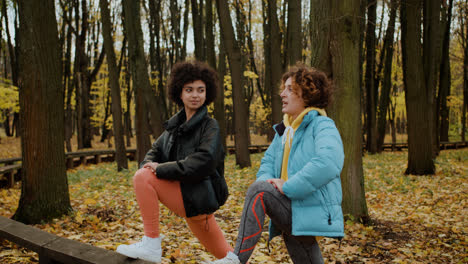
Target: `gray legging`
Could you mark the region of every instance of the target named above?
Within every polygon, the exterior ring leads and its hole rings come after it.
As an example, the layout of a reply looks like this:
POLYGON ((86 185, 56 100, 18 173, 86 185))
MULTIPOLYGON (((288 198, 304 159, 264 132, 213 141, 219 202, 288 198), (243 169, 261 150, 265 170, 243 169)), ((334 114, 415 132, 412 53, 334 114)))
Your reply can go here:
POLYGON ((272 184, 264 181, 260 181, 252 184, 249 188, 246 195, 244 207, 240 224, 238 236, 234 252, 239 258, 241 263, 246 263, 250 257, 256 244, 260 238, 264 223, 265 213, 269 216, 277 228, 281 230, 288 251, 293 263, 323 263, 323 259, 317 242, 314 237, 308 236, 295 236, 291 235, 291 220, 292 216, 291 205, 291 200, 274 188, 272 184))

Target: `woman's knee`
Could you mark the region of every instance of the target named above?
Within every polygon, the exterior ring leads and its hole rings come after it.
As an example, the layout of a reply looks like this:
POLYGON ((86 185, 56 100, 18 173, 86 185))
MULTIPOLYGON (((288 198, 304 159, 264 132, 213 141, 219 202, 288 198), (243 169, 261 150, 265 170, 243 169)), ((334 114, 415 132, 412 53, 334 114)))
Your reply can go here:
POLYGON ((265 181, 257 181, 255 182, 249 186, 247 193, 247 196, 250 196, 255 195, 260 192, 270 191, 274 190, 274 187, 269 183, 265 181))
POLYGON ((142 183, 147 183, 153 177, 155 177, 151 170, 147 168, 142 168, 138 170, 137 170, 133 177, 133 182, 134 186, 135 186, 142 183))

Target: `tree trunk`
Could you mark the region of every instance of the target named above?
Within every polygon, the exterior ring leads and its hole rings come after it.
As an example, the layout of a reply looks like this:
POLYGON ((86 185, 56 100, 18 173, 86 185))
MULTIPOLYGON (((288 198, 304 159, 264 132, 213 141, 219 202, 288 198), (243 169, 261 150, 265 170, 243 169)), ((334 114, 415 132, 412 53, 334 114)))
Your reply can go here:
POLYGON ((312 43, 317 49, 312 48, 312 57, 316 67, 320 67, 332 79, 334 86, 334 100, 327 110, 335 122, 343 140, 345 155, 344 166, 341 175, 343 198, 342 206, 344 214, 349 214, 364 221, 368 221, 368 212, 365 198, 364 181, 362 162, 361 115, 361 100, 359 55, 360 35, 360 1, 356 0, 343 2, 338 0, 329 1, 325 0, 314 0, 311 4, 310 16, 314 18, 310 30, 313 37, 318 35, 328 41, 326 43, 318 41, 312 43))
MULTIPOLYGON (((87 11, 86 1, 81 1, 81 21, 81 32, 76 32, 75 53, 75 62, 74 71, 75 69, 74 77, 76 89, 76 102, 77 126, 77 135, 78 149, 89 148, 93 147, 92 146, 91 142, 92 140, 90 119, 91 113, 89 101, 90 87, 87 86, 88 81, 86 72, 88 71, 89 59, 86 54, 85 47, 89 25, 88 18, 88 9, 87 11)), ((80 17, 79 15, 79 5, 77 0, 75 3, 75 13, 76 27, 78 27, 80 17)))
POLYGON ((376 0, 368 0, 367 18, 367 27, 365 45, 366 43, 366 65, 365 76, 366 98, 366 124, 367 128, 366 147, 367 151, 371 154, 377 153, 377 133, 376 110, 376 104, 377 92, 375 80, 375 60, 376 56, 375 52, 376 46, 376 38, 375 34, 376 26, 376 7, 377 5, 376 0))
POLYGON ((447 98, 450 94, 451 81, 450 60, 449 52, 450 46, 450 27, 452 19, 452 12, 453 0, 449 0, 448 8, 445 10, 444 19, 445 26, 444 33, 442 51, 442 56, 440 70, 439 86, 439 90, 437 99, 436 110, 435 117, 436 115, 436 128, 439 129, 439 141, 449 141, 448 135, 449 127, 449 109, 447 105, 447 98), (437 125, 439 122, 439 113, 440 115, 440 126, 437 125))
POLYGON ((323 71, 327 73, 331 73, 331 63, 328 62, 330 57, 328 45, 329 45, 330 28, 331 24, 329 20, 331 16, 331 2, 327 1, 319 0, 310 0, 310 8, 311 6, 310 15, 310 33, 311 49, 312 53, 311 58, 311 66, 323 71))
MULTIPOLYGON (((299 0, 289 0, 288 3, 288 11, 287 34, 287 49, 286 51, 288 64, 293 66, 297 62, 302 60, 302 33, 301 35, 302 29, 302 21, 301 14, 302 16, 301 1, 299 0)), ((274 11, 276 15, 276 8, 274 11)))
MULTIPOLYGON (((405 173, 418 175, 435 174, 435 167, 433 158, 432 131, 433 114, 432 110, 433 94, 431 88, 425 80, 425 74, 423 70, 423 58, 421 41, 421 2, 418 0, 410 0, 401 3, 401 14, 403 65, 403 75, 408 123, 407 127, 408 135, 408 167, 405 173)), ((423 54, 428 57, 431 54, 423 54)))
POLYGON ((219 60, 217 69, 219 78, 219 92, 217 97, 214 103, 214 117, 218 122, 220 129, 220 134, 222 141, 224 149, 226 150, 227 126, 225 107, 224 101, 225 97, 224 92, 225 89, 224 84, 224 77, 226 74, 226 54, 224 46, 224 42, 222 38, 220 39, 219 54, 219 60))
POLYGON ((217 9, 221 27, 222 37, 225 43, 231 72, 232 87, 233 93, 234 122, 235 136, 236 164, 242 168, 251 166, 250 153, 248 148, 249 130, 248 110, 243 93, 244 79, 243 74, 241 52, 239 45, 235 37, 228 4, 226 0, 217 0, 217 9))
POLYGON ((425 85, 427 90, 429 111, 432 116, 432 120, 428 125, 432 133, 431 137, 433 158, 435 158, 439 153, 438 127, 436 125, 435 108, 436 90, 440 67, 440 62, 442 53, 441 40, 440 18, 441 8, 441 1, 425 0, 423 2, 423 24, 424 28, 423 35, 423 64, 425 85))
POLYGON ((205 37, 203 23, 203 0, 191 0, 192 16, 193 24, 193 28, 195 52, 195 58, 200 61, 205 61, 205 57, 204 46, 205 48, 204 37, 205 37))
MULTIPOLYGON (((143 46, 143 40, 140 17, 140 1, 127 0, 123 0, 124 15, 125 23, 125 32, 128 38, 129 64, 134 88, 135 102, 137 149, 136 159, 139 164, 143 160, 146 153, 151 147, 150 136, 150 132, 148 129, 148 113, 150 109, 150 102, 149 98, 146 100, 145 96, 152 98, 150 84, 143 46)), ((158 112, 156 111, 150 113, 152 117, 158 117, 158 112)), ((159 131, 152 131, 155 133, 155 137, 162 132, 162 127, 159 131)), ((151 103, 151 104, 155 105, 155 99, 151 103)))
MULTIPOLYGON (((73 134, 73 122, 72 97, 74 86, 72 83, 71 72, 71 63, 72 41, 72 26, 70 21, 68 24, 66 37, 65 42, 65 52, 63 60, 64 61, 63 66, 63 86, 66 92, 65 97, 65 119, 64 123, 65 127, 64 129, 66 149, 70 153, 72 150, 71 141, 73 134)), ((70 4, 67 6, 62 8, 67 21, 69 21, 72 14, 73 9, 70 4)))
MULTIPOLYGON (((275 0, 268 0, 268 20, 270 24, 270 52, 269 56, 271 61, 270 74, 271 78, 270 82, 270 86, 269 94, 270 92, 272 114, 271 115, 271 125, 276 124, 281 122, 282 118, 282 107, 280 93, 280 89, 281 80, 284 69, 282 62, 282 55, 281 46, 282 38, 280 34, 280 29, 277 14, 277 8, 275 0)), ((271 130, 273 133, 274 131, 272 128, 271 130)))
POLYGON ((344 166, 341 174, 341 178, 343 193, 343 200, 342 204, 344 214, 350 214, 359 219, 367 221, 368 213, 365 197, 363 168, 362 163, 361 118, 359 74, 359 52, 360 24, 359 20, 360 6, 359 0, 347 1, 343 2, 338 0, 333 0, 330 7, 332 11, 332 19, 329 19, 331 29, 331 33, 329 45, 330 62, 332 72, 327 75, 332 76, 335 88, 334 94, 335 98, 334 103, 329 108, 330 116, 333 118, 342 137, 345 151, 345 157, 344 166))
POLYGON ((116 154, 117 170, 128 169, 128 165, 125 145, 123 133, 121 98, 119 82, 119 71, 117 66, 112 35, 110 15, 107 0, 100 0, 101 17, 102 25, 102 31, 109 72, 109 78, 112 101, 112 110, 113 124, 114 138, 116 154))
MULTIPOLYGON (((165 56, 161 56, 161 43, 159 34, 161 25, 161 6, 162 2, 158 0, 159 1, 149 1, 150 19, 149 17, 150 37, 150 63, 152 74, 158 73, 158 76, 154 76, 154 78, 158 78, 158 84, 156 88, 156 93, 157 101, 161 103, 160 110, 161 108, 161 120, 166 120, 168 117, 168 109, 165 98, 166 96, 165 88, 164 77, 166 73, 165 62, 165 56)), ((172 17, 175 16, 172 13, 173 12, 171 7, 171 17, 172 25, 176 19, 172 17)), ((174 1, 171 1, 171 6, 172 7, 174 1)), ((177 25, 177 30, 179 30, 177 25)))
POLYGON ((21 129, 22 165, 22 190, 18 208, 13 216, 15 220, 28 224, 34 224, 58 217, 71 211, 65 163, 64 138, 64 108, 59 43, 55 13, 54 0, 46 1, 19 1, 20 33, 21 42, 19 60, 21 72, 20 93, 21 129))
MULTIPOLYGON (((385 64, 384 69, 383 78, 381 86, 381 91, 379 103, 378 107, 377 122, 377 148, 378 152, 384 151, 382 147, 384 142, 385 137, 386 125, 387 114, 390 101, 390 93, 392 86, 391 78, 392 78, 393 59, 394 47, 393 48, 394 39, 395 25, 397 9, 397 0, 392 0, 390 5, 390 16, 386 33, 384 39, 384 44, 382 49, 383 55, 381 57, 383 61, 381 63, 385 64)), ((380 84, 376 83, 377 87, 380 84)))
POLYGON ((216 64, 215 41, 215 39, 213 31, 214 26, 213 21, 214 21, 213 10, 213 4, 212 0, 206 0, 205 7, 206 13, 205 11, 206 16, 205 21, 205 32, 206 54, 206 60, 210 66, 214 69, 217 69, 216 64))
MULTIPOLYGON (((460 16, 461 25, 465 25, 462 28, 461 33, 464 45, 464 50, 463 69, 463 98, 462 115, 461 120, 462 124, 461 137, 461 141, 465 142, 466 140, 465 136, 466 130, 466 118, 468 107, 468 25, 468 21, 466 15, 464 18, 460 16)), ((465 15, 468 8, 468 0, 465 0, 465 15)))

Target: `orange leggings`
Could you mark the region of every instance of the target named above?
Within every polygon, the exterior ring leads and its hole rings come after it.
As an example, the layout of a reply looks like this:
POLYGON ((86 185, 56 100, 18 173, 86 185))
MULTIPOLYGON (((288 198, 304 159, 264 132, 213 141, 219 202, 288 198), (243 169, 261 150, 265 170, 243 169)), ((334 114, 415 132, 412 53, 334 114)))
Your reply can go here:
POLYGON ((220 228, 217 223, 213 214, 207 215, 201 215, 187 218, 185 212, 180 185, 179 181, 171 181, 157 178, 149 168, 142 168, 137 171, 133 178, 133 182, 137 201, 140 208, 144 226, 144 232, 146 236, 154 238, 159 236, 159 201, 167 207, 178 216, 185 218, 188 225, 191 230, 205 248, 217 258, 224 258, 229 251, 233 251, 232 247, 228 244, 220 228))

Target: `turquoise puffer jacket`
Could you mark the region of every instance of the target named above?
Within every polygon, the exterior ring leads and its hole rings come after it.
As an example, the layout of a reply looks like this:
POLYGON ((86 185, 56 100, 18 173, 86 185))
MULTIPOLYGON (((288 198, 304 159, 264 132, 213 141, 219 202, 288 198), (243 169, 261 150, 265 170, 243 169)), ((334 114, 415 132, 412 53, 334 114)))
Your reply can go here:
MULTIPOLYGON (((344 154, 342 140, 333 120, 327 117, 318 115, 317 111, 313 110, 306 114, 302 122, 294 134, 288 164, 288 179, 283 186, 284 194, 291 200, 292 212, 292 234, 296 236, 320 236, 340 238, 344 237, 344 230, 343 215, 341 206, 342 200, 342 193, 340 175, 344 160, 344 154)), ((280 178, 283 154, 282 136, 285 128, 284 123, 273 126, 277 134, 262 159, 260 168, 257 174, 257 181, 264 181, 271 178, 280 178)), ((270 239, 279 234, 275 227, 270 224, 270 239)))

